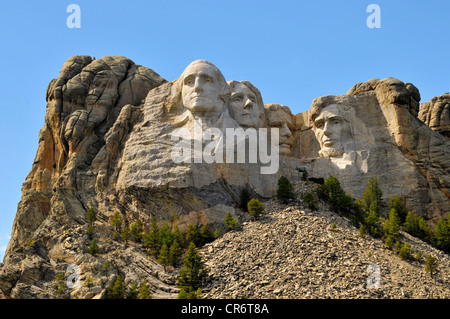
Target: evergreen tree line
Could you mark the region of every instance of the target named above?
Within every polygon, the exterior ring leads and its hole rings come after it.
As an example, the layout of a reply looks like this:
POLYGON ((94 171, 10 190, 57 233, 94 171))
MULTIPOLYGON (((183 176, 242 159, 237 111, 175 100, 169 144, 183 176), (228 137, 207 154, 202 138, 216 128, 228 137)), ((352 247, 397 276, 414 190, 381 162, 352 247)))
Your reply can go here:
MULTIPOLYGON (((383 194, 376 176, 370 179, 361 199, 355 199, 349 194, 345 193, 336 177, 330 175, 324 182, 316 188, 315 194, 309 193, 302 198, 306 204, 312 208, 317 204, 315 197, 327 203, 333 212, 349 217, 356 226, 360 226, 360 236, 368 235, 383 240, 387 248, 395 251, 403 259, 409 260, 414 259, 422 262, 422 254, 418 251, 414 257, 410 243, 402 242, 401 229, 410 234, 449 254, 450 250, 450 220, 446 217, 441 218, 434 231, 422 216, 416 216, 407 210, 401 198, 397 195, 390 195, 388 206, 383 201, 383 194), (388 213, 382 218, 383 212, 387 209, 388 213)), ((429 254, 426 258, 426 271, 432 275, 437 273, 436 258, 429 254)))
POLYGON ((397 195, 390 195, 388 204, 383 202, 383 194, 378 179, 375 177, 370 178, 366 188, 361 199, 355 199, 350 194, 346 194, 337 178, 333 176, 329 176, 325 181, 317 186, 315 192, 309 192, 302 195, 302 200, 309 208, 316 209, 319 200, 321 200, 329 205, 332 211, 347 217, 351 219, 355 226, 360 227, 361 234, 368 234, 373 237, 385 240, 388 247, 395 247, 397 241, 401 240, 400 229, 424 241, 445 252, 450 253, 450 221, 448 217, 443 217, 437 224, 434 231, 422 216, 416 216, 406 209, 402 199, 397 195), (382 216, 384 211, 388 212, 383 218, 382 216))
POLYGON ((150 288, 146 280, 143 280, 139 285, 133 280, 130 287, 128 287, 122 276, 118 275, 115 280, 111 281, 109 285, 107 286, 106 291, 106 298, 109 299, 152 299, 152 294, 150 288))

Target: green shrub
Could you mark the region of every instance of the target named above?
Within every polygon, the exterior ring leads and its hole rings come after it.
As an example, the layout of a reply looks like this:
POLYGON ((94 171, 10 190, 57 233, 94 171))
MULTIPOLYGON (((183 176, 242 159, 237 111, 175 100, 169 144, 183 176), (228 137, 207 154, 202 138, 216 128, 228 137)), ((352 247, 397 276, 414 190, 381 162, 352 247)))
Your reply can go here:
POLYGON ((430 275, 432 278, 433 276, 433 275, 438 273, 439 272, 436 258, 430 254, 431 255, 427 255, 426 259, 425 263, 426 261, 425 271, 431 274, 430 275))
POLYGON ((394 239, 390 236, 388 236, 385 242, 385 246, 389 249, 392 250, 394 243, 394 239))
POLYGON ((281 202, 285 203, 294 198, 293 190, 293 186, 290 182, 286 177, 282 176, 278 181, 278 184, 277 197, 281 202))
POLYGON ((97 215, 94 209, 92 207, 90 208, 89 208, 86 214, 86 218, 89 223, 92 223, 96 221, 97 219, 96 215, 97 215))
MULTIPOLYGON (((229 231, 236 229, 238 227, 237 220, 233 218, 230 212, 228 212, 226 216, 224 221, 225 223, 226 230, 229 231)), ((248 212, 248 207, 247 210, 248 212)))
POLYGON ((449 252, 450 252, 450 222, 447 218, 443 217, 437 224, 434 232, 434 236, 436 241, 436 247, 444 251, 449 252))
POLYGON ((406 260, 411 259, 411 247, 409 243, 407 242, 405 242, 399 252, 399 257, 402 259, 406 260))
POLYGON ((302 195, 302 200, 308 208, 312 209, 316 209, 317 205, 317 201, 314 195, 310 192, 307 192, 302 195))
POLYGON ((89 253, 94 256, 98 254, 99 252, 99 248, 97 244, 97 242, 95 238, 93 238, 89 247, 89 253))
POLYGON ((249 215, 254 217, 256 221, 258 218, 259 220, 260 215, 263 214, 264 210, 264 206, 263 205, 258 199, 252 198, 248 203, 248 209, 249 215))

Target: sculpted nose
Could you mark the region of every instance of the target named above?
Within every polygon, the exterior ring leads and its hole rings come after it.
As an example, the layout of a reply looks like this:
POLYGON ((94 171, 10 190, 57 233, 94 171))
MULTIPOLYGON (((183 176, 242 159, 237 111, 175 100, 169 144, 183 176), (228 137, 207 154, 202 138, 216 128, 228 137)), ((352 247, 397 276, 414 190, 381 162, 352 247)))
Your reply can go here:
POLYGON ((200 83, 200 80, 197 76, 194 81, 194 88, 193 86, 194 92, 201 92, 202 90, 200 83))
POLYGON ((292 135, 291 132, 286 123, 284 123, 281 128, 281 136, 290 137, 292 135))
POLYGON ((244 105, 244 109, 252 108, 253 104, 253 102, 248 98, 247 98, 244 105))
POLYGON ((325 122, 324 125, 323 129, 323 133, 327 136, 331 134, 330 125, 329 127, 328 122, 325 122))

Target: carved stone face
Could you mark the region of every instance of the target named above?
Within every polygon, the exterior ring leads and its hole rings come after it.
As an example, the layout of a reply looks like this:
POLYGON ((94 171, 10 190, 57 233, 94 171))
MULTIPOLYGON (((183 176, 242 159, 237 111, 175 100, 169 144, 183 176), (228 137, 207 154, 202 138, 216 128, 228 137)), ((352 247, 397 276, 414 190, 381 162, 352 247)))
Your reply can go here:
POLYGON ((342 155, 344 151, 343 148, 342 139, 344 124, 344 120, 340 113, 338 105, 332 104, 323 109, 319 115, 314 119, 313 126, 313 130, 318 141, 321 147, 321 154, 330 157, 338 156, 342 155))
POLYGON ((224 106, 224 101, 220 98, 223 88, 218 76, 220 71, 211 64, 200 61, 194 61, 184 70, 182 77, 182 97, 183 105, 192 112, 212 112, 210 113, 220 112, 224 106))
POLYGON ((230 114, 237 122, 241 126, 245 128, 251 127, 253 128, 257 128, 259 123, 260 115, 260 110, 258 105, 256 95, 245 85, 240 83, 235 85, 233 89, 231 94, 231 98, 229 106, 229 110, 230 114))
POLYGON ((281 107, 278 107, 274 109, 266 109, 266 115, 269 126, 275 128, 279 128, 279 150, 280 154, 285 155, 291 155, 291 149, 293 142, 293 138, 292 133, 289 127, 292 127, 293 125, 292 119, 290 115, 284 111, 281 107))

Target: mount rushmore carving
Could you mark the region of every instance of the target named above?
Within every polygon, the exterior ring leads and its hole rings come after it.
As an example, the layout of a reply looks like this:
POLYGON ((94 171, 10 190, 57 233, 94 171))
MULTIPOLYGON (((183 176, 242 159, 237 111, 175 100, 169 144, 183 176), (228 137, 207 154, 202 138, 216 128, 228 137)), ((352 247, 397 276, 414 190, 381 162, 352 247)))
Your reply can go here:
MULTIPOLYGON (((84 223, 87 207, 93 207, 107 218, 117 210, 132 220, 137 216, 147 223, 153 216, 161 220, 177 219, 186 225, 194 220, 212 224, 221 224, 227 212, 235 213, 241 190, 248 186, 253 196, 268 197, 275 195, 278 180, 282 175, 293 181, 301 180, 301 170, 307 170, 310 176, 321 177, 336 176, 347 193, 360 198, 369 179, 376 175, 386 198, 391 194, 402 196, 409 210, 434 222, 450 211, 450 142, 447 135, 427 126, 421 119, 431 118, 426 112, 431 106, 419 111, 420 93, 413 85, 392 78, 374 79, 354 85, 345 95, 332 95, 314 98, 309 111, 293 115, 288 106, 277 104, 264 104, 262 93, 248 81, 227 80, 216 66, 205 60, 194 61, 183 71, 178 79, 168 82, 153 71, 122 57, 105 57, 95 60, 87 56, 74 56, 65 62, 58 78, 51 81, 47 91, 47 110, 44 126, 39 133, 39 147, 31 170, 25 182, 5 260, 23 243, 57 225, 84 223), (235 134, 228 141, 227 130, 235 134), (239 153, 241 145, 247 152, 239 153), (233 153, 227 152, 227 147, 232 147, 233 153)), ((448 115, 448 105, 440 102, 439 107, 445 108, 448 115)))

